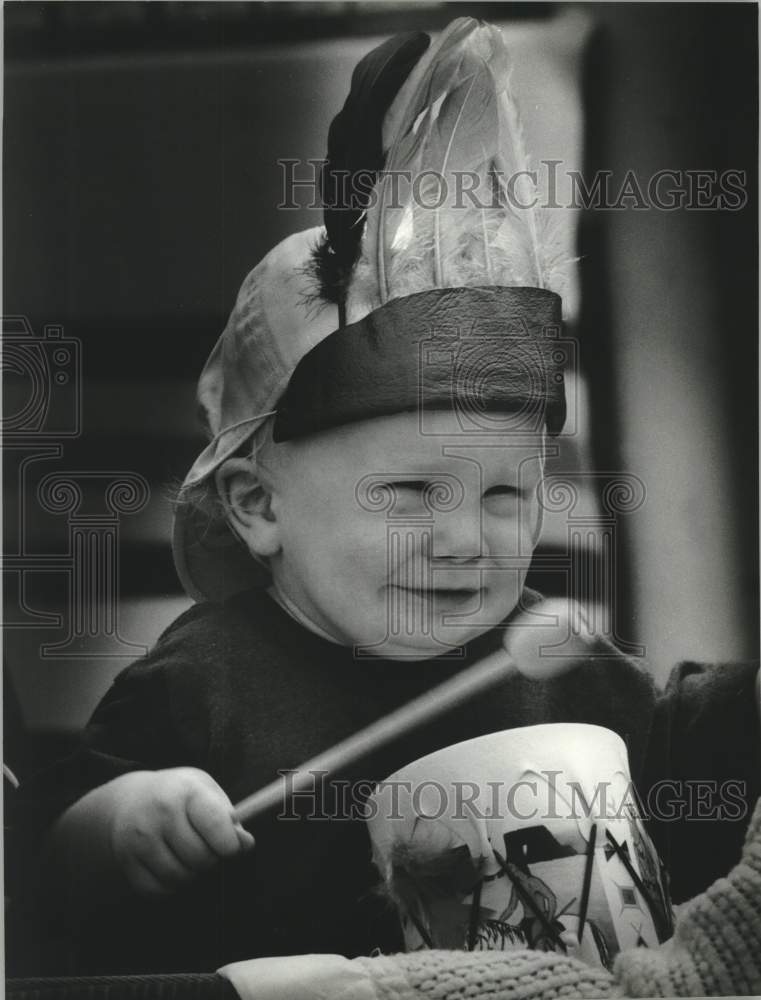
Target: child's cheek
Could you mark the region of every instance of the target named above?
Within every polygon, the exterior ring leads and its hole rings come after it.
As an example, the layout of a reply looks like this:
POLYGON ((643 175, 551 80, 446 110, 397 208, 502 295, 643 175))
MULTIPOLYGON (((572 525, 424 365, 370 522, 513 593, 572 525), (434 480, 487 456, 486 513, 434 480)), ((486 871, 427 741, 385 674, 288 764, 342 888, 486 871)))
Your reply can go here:
POLYGON ((344 545, 349 558, 358 571, 369 578, 385 581, 388 577, 389 563, 389 523, 383 515, 373 514, 357 518, 352 522, 350 535, 345 523, 340 527, 344 534, 344 545))

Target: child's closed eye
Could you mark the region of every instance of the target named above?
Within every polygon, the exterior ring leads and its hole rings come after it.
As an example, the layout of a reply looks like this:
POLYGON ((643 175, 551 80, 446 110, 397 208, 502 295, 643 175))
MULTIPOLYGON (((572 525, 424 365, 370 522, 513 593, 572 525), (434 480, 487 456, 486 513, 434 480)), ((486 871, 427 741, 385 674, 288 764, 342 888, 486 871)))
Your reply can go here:
POLYGON ((486 490, 483 494, 483 505, 487 513, 499 516, 504 516, 515 513, 518 509, 520 504, 525 498, 525 492, 513 484, 497 484, 486 490))
POLYGON ((393 494, 396 508, 410 509, 421 507, 426 507, 426 495, 434 484, 429 480, 409 480, 395 481, 385 484, 393 494))
POLYGON ((508 484, 500 484, 489 488, 484 493, 484 498, 488 498, 494 496, 522 496, 522 491, 516 486, 508 484))
POLYGON ((405 481, 392 482, 387 485, 396 492, 405 490, 421 494, 432 484, 426 480, 403 480, 405 481))
MULTIPOLYGON (((421 479, 393 481, 385 484, 395 497, 397 504, 408 505, 416 504, 421 505, 426 505, 426 500, 441 484, 434 480, 421 479)), ((492 513, 498 513, 517 508, 518 501, 524 499, 524 491, 517 486, 512 484, 505 483, 492 486, 483 492, 482 497, 485 508, 492 513)))

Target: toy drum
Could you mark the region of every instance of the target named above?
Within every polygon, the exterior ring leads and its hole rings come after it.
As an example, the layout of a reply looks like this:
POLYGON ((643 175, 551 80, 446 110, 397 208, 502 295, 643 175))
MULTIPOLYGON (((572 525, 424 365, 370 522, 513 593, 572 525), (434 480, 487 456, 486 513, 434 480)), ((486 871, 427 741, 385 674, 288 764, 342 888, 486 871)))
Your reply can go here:
POLYGON ((401 917, 407 950, 426 948, 485 949, 529 948, 567 952, 590 963, 608 967, 619 950, 636 946, 654 947, 671 936, 672 916, 661 865, 642 823, 623 741, 617 734, 598 726, 554 723, 499 732, 450 746, 409 764, 378 785, 368 801, 367 821, 376 865, 401 917))

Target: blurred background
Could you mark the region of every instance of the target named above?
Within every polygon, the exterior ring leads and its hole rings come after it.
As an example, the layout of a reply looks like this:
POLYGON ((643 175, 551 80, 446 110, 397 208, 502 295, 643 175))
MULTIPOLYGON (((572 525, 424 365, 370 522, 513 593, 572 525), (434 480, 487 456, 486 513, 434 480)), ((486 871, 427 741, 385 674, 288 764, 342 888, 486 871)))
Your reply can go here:
POLYGON ((607 171, 614 200, 630 170, 644 185, 659 170, 705 172, 708 178, 704 204, 665 211, 629 196, 612 209, 595 206, 563 214, 569 251, 580 258, 568 310, 569 384, 573 420, 550 463, 551 501, 530 581, 548 594, 570 593, 594 604, 606 630, 626 651, 646 656, 660 680, 679 659, 736 660, 758 656, 757 11, 754 4, 160 3, 10 3, 5 3, 4 184, 4 564, 6 697, 16 724, 33 737, 11 755, 21 771, 58 749, 87 718, 110 681, 188 604, 175 577, 170 550, 171 494, 204 443, 195 423, 194 381, 224 324, 244 275, 281 237, 322 221, 304 189, 283 209, 283 159, 321 159, 329 123, 344 101, 355 62, 384 37, 406 29, 439 30, 457 15, 481 16, 502 26, 515 63, 514 81, 535 160, 553 160, 591 180, 607 171), (712 174, 745 173, 733 211, 711 202, 712 174))

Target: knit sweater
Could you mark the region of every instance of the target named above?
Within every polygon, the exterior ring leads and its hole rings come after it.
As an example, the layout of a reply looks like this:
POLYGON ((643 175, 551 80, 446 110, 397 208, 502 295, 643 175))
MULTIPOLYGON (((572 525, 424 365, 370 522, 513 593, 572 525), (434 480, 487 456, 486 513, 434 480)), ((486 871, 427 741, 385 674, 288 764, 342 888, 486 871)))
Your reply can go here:
POLYGON ((740 862, 730 872, 680 909, 673 938, 657 949, 634 948, 618 955, 612 973, 586 965, 569 955, 522 950, 503 952, 426 951, 349 960, 333 955, 309 955, 235 963, 219 971, 233 983, 242 1000, 407 1000, 553 1000, 560 997, 577 998, 667 997, 752 995, 761 991, 761 799, 752 817, 740 862))

